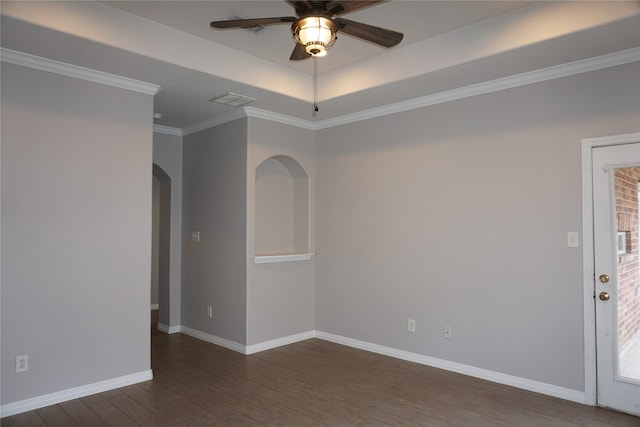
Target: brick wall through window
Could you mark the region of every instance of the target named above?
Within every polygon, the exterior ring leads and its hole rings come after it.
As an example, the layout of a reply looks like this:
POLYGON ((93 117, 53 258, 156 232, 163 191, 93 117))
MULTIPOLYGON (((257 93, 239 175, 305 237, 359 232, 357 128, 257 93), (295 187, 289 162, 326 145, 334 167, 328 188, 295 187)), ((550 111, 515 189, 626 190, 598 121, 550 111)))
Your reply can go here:
POLYGON ((616 215, 616 228, 618 232, 626 232, 627 237, 626 248, 626 253, 618 255, 618 335, 619 351, 622 352, 640 333, 640 283, 639 230, 639 202, 638 198, 640 175, 640 167, 616 168, 615 175, 616 215))

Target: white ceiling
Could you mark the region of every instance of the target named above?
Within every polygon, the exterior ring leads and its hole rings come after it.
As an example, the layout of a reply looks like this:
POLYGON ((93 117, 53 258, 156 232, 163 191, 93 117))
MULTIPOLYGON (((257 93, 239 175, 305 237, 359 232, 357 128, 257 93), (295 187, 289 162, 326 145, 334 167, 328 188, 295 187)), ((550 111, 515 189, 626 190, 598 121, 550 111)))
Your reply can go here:
POLYGON ((2 1, 1 44, 6 48, 160 85, 162 89, 155 99, 155 111, 164 114, 157 124, 186 129, 234 109, 209 102, 209 98, 232 91, 256 98, 253 107, 310 121, 320 121, 508 76, 629 49, 640 46, 640 4, 636 1, 621 2, 441 1, 392 1, 346 15, 349 19, 404 32, 404 40, 397 46, 387 50, 342 34, 326 58, 318 59, 320 112, 314 117, 311 109, 313 60, 288 61, 294 43, 287 24, 271 26, 256 34, 241 29, 214 30, 209 27, 210 20, 226 20, 234 15, 250 18, 294 15, 292 8, 283 1, 212 1, 20 2, 2 1))
MULTIPOLYGON (((289 56, 295 44, 291 35, 290 24, 270 26, 258 34, 243 30, 215 30, 208 27, 211 20, 226 20, 233 16, 248 18, 295 16, 293 8, 283 0, 273 1, 141 1, 133 2, 125 1, 103 2, 114 7, 197 36, 306 73, 312 73, 311 61, 289 61, 289 56)), ((349 19, 402 32, 405 36, 400 46, 406 46, 484 20, 494 17, 533 2, 503 1, 486 2, 482 1, 397 1, 379 4, 344 16, 349 19)), ((325 72, 351 64, 384 53, 385 49, 346 35, 333 47, 330 55, 323 59, 321 69, 325 72)))

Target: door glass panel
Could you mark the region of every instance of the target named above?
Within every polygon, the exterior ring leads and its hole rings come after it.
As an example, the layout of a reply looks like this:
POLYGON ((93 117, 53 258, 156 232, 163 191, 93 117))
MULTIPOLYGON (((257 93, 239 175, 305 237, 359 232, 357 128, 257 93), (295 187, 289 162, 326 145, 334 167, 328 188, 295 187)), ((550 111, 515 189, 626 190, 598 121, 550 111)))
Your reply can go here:
POLYGON ((639 245, 639 221, 640 167, 626 167, 615 169, 616 234, 617 262, 617 288, 616 294, 617 316, 616 322, 617 328, 617 355, 619 371, 619 377, 636 381, 640 381, 640 268, 639 245))

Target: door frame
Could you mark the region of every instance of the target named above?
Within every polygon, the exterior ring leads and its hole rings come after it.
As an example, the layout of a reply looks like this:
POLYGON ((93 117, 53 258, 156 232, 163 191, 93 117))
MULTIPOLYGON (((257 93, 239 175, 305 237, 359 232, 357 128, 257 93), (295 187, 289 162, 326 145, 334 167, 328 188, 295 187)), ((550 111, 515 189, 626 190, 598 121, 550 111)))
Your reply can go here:
POLYGON ((583 293, 584 315, 584 355, 585 403, 597 407, 597 375, 596 352, 595 282, 594 231, 593 202, 593 189, 592 152, 593 148, 625 144, 640 141, 640 132, 584 139, 582 141, 582 213, 583 221, 582 225, 583 245, 583 293))

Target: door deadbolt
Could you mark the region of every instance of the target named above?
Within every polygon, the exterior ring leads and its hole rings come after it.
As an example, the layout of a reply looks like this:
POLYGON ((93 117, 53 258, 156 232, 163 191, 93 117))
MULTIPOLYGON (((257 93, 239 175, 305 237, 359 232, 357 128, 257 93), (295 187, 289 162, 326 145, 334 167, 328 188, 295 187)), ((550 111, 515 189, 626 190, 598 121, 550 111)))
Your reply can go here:
POLYGON ((606 274, 602 274, 599 276, 599 280, 602 282, 600 283, 608 283, 609 281, 609 276, 606 274))
POLYGON ((610 298, 610 296, 608 292, 601 292, 599 295, 599 299, 602 301, 608 301, 610 298))

